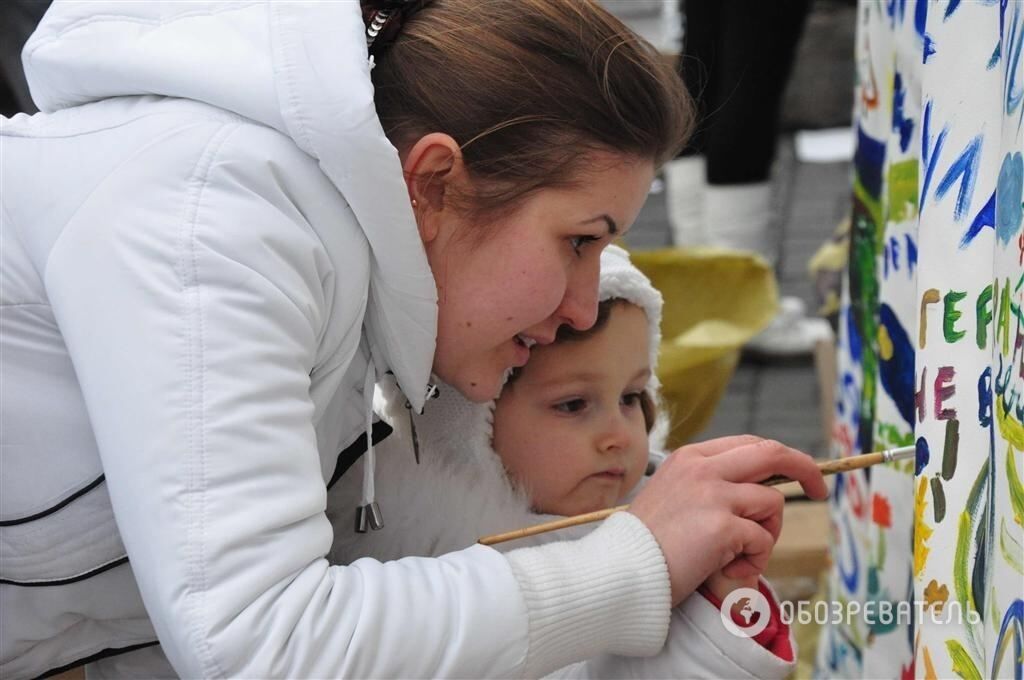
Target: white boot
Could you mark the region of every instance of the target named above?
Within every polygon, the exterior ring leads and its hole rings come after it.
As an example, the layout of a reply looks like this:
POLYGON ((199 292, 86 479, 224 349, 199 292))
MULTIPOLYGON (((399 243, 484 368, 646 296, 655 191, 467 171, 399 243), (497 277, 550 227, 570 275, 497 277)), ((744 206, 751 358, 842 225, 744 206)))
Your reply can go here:
POLYGON ((705 231, 708 244, 734 249, 755 252, 763 256, 773 265, 778 261, 779 247, 774 228, 773 206, 770 181, 735 185, 707 185, 704 197, 704 209, 705 231))
POLYGON ((825 319, 818 317, 808 317, 803 301, 796 297, 785 296, 780 299, 779 313, 763 331, 749 341, 745 347, 749 351, 768 357, 794 357, 802 355, 810 355, 819 342, 832 339, 831 327, 825 319))
POLYGON ((705 161, 704 156, 688 156, 670 161, 664 166, 663 171, 666 187, 666 199, 673 243, 677 247, 697 246, 706 244, 704 213, 704 192, 706 188, 705 161))

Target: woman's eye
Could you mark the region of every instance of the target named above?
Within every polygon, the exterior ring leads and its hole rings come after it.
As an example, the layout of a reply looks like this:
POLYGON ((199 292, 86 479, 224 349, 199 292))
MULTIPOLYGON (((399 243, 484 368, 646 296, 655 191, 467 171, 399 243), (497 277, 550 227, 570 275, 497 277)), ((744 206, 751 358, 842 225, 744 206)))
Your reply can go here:
POLYGON ((582 411, 586 406, 586 401, 580 398, 576 398, 560 402, 554 405, 555 410, 564 413, 576 413, 582 411))
POLYGON ((623 395, 622 400, 623 404, 627 406, 632 407, 639 406, 641 401, 641 393, 637 392, 634 392, 623 395))
POLYGON ((575 253, 579 256, 582 254, 583 247, 588 243, 599 241, 600 237, 589 235, 579 235, 570 238, 570 243, 575 253))

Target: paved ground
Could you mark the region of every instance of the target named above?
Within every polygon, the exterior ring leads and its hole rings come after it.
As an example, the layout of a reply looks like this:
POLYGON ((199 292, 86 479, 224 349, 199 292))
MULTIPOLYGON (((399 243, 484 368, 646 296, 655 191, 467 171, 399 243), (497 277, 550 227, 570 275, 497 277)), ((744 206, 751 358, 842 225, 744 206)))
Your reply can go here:
MULTIPOLYGON (((747 432, 778 439, 816 456, 828 454, 821 424, 819 387, 812 359, 808 358, 771 364, 759 363, 746 359, 741 363, 728 388, 709 427, 700 435, 700 439, 747 432)), ((776 215, 780 237, 779 281, 782 294, 799 296, 811 310, 817 304, 807 270, 808 260, 848 211, 850 184, 848 163, 811 164, 796 160, 792 137, 786 136, 780 142, 773 180, 777 205, 776 215)), ((630 248, 654 248, 667 246, 670 240, 664 194, 652 193, 627 239, 630 248)))

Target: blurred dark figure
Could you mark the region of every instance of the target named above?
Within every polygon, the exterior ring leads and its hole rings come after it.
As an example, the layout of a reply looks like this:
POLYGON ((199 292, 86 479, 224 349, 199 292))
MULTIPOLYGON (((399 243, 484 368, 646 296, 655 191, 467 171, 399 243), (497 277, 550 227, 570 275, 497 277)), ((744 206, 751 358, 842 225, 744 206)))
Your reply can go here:
POLYGON ((31 99, 21 62, 21 50, 50 5, 50 0, 4 0, 0 5, 0 114, 8 117, 20 112, 35 113, 37 109, 31 99))

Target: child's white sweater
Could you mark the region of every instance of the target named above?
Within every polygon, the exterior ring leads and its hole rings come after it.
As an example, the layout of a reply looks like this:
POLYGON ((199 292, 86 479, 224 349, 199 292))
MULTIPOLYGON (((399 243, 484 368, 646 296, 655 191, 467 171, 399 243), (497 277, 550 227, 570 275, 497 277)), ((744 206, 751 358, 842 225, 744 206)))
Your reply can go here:
MULTIPOLYGON (((385 561, 414 556, 436 556, 468 547, 483 535, 514 529, 552 519, 531 512, 527 498, 512 487, 496 453, 490 448, 492 406, 470 403, 453 389, 442 386, 440 396, 428 403, 424 415, 414 417, 421 462, 415 463, 408 410, 386 398, 400 396, 391 385, 380 402, 385 419, 396 431, 376 447, 376 497, 383 513, 384 529, 361 534, 353 532, 354 509, 360 503, 363 478, 363 458, 356 462, 329 492, 328 513, 337 531, 330 556, 333 562, 347 564, 363 556, 385 561)), ((731 635, 723 626, 718 609, 697 593, 673 610, 668 638, 660 654, 645 658, 606 655, 562 669, 554 677, 579 678, 785 678, 793 669, 794 663, 784 661, 752 640, 731 635)), ((506 551, 536 542, 578 538, 593 529, 591 525, 497 546, 506 551)))

